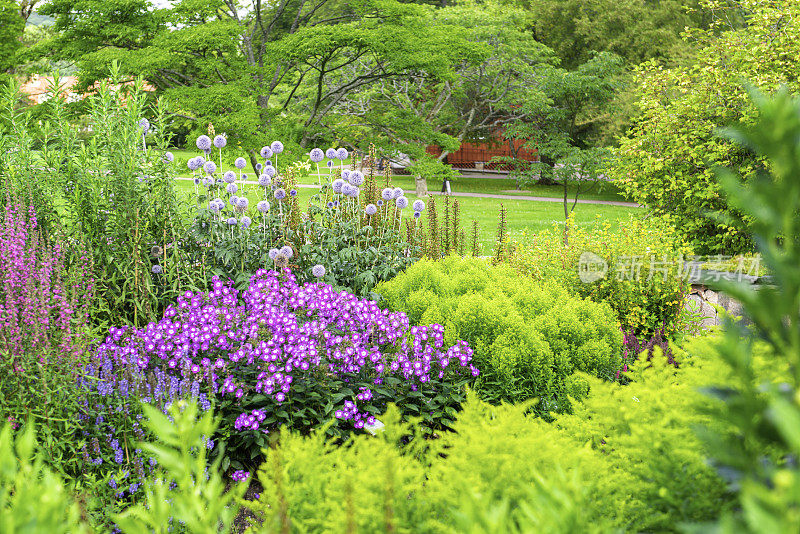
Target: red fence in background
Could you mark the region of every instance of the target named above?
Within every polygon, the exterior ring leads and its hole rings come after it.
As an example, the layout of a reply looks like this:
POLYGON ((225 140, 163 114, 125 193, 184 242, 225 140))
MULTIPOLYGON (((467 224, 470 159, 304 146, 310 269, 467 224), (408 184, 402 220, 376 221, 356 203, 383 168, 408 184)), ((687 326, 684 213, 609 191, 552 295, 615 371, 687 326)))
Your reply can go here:
MULTIPOLYGON (((489 170, 511 170, 511 165, 500 163, 490 163, 493 157, 500 156, 514 156, 510 144, 516 149, 516 158, 528 161, 538 161, 537 150, 522 148, 524 141, 518 140, 505 141, 500 139, 494 142, 463 142, 459 150, 447 155, 444 161, 454 167, 462 169, 475 169, 479 167, 476 163, 483 163, 483 168, 489 170)), ((426 151, 433 156, 438 157, 442 152, 441 148, 435 145, 427 146, 426 151)))

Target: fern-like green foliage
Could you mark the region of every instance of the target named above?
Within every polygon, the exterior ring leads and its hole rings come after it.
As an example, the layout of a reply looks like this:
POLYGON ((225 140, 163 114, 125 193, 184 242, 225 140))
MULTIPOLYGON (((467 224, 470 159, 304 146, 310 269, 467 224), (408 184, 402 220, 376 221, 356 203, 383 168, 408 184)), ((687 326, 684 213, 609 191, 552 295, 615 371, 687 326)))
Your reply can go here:
POLYGON ((522 277, 510 267, 489 265, 480 259, 450 256, 439 261, 424 260, 415 264, 391 281, 379 285, 376 290, 390 308, 407 312, 411 324, 439 323, 445 326, 445 341, 451 343, 460 339, 469 342, 475 353, 474 357, 481 374, 475 387, 485 399, 496 402, 501 400, 514 402, 534 398, 540 399, 535 408, 538 412, 569 411, 569 396, 579 398, 585 395, 586 381, 573 375, 576 370, 605 378, 612 378, 621 365, 621 330, 613 312, 608 305, 595 303, 572 295, 562 287, 522 277))

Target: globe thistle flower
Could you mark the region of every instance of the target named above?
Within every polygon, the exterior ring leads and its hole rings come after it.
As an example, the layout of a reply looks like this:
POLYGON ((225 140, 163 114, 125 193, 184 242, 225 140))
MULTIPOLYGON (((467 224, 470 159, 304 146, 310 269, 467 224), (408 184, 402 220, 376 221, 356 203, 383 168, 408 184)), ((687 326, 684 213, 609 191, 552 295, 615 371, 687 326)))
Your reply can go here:
POLYGON ((195 185, 199 185, 201 183, 201 179, 199 177, 195 176, 193 179, 193 181, 195 185))
POLYGON ((266 165, 263 170, 263 174, 265 174, 270 177, 274 177, 275 176, 277 172, 274 166, 270 165, 266 165))
POLYGON ((230 194, 232 195, 238 192, 238 188, 237 184, 233 183, 229 183, 226 187, 226 191, 230 194))
POLYGON ((196 141, 196 145, 199 150, 206 151, 210 150, 212 143, 211 138, 206 135, 200 135, 196 141))
POLYGON ((310 151, 309 156, 312 162, 317 163, 321 162, 324 158, 324 153, 321 149, 317 148, 315 148, 310 151))
POLYGON ((364 176, 361 172, 357 171, 354 171, 350 173, 349 180, 350 183, 355 186, 360 186, 364 181, 364 176))
POLYGON ((268 201, 264 200, 259 202, 258 202, 256 206, 257 210, 262 213, 267 213, 270 209, 270 204, 268 201))
POLYGON ((333 208, 334 206, 334 202, 330 201, 328 201, 326 205, 328 209, 329 208, 333 208))
POLYGON ((344 180, 348 180, 351 172, 351 171, 346 169, 341 171, 341 178, 344 180))
POLYGON ((414 218, 416 219, 420 218, 421 214, 421 212, 417 211, 415 211, 413 215, 414 218))
POLYGON ((198 163, 198 168, 203 166, 206 162, 206 159, 202 156, 198 156, 194 159, 196 159, 198 163))
POLYGON ((276 267, 277 268, 282 270, 288 267, 289 259, 288 257, 280 252, 273 258, 273 260, 276 267))
POLYGON ((259 187, 260 186, 265 188, 270 186, 272 181, 270 177, 266 174, 261 174, 258 180, 259 187))
POLYGON ((214 137, 213 142, 214 146, 219 149, 224 148, 227 144, 227 140, 225 136, 223 135, 218 135, 214 137))
POLYGON ((416 212, 420 212, 424 211, 425 207, 425 203, 421 200, 418 199, 413 202, 412 206, 414 211, 416 212))
POLYGON ((235 207, 237 206, 238 197, 236 195, 232 195, 229 200, 229 204, 230 204, 235 207))
POLYGON ((242 173, 241 178, 242 181, 246 181, 248 178, 248 177, 247 173, 242 173))
POLYGON ((384 200, 382 199, 378 199, 376 202, 377 206, 379 207, 383 206, 384 202, 384 200))
POLYGON ((226 171, 223 175, 223 181, 229 184, 233 184, 236 180, 236 176, 235 172, 231 171, 226 171))
POLYGON ((399 197, 395 199, 396 206, 400 209, 404 209, 408 207, 409 203, 408 199, 404 196, 399 197))
POLYGON ((279 251, 277 248, 273 248, 269 250, 268 255, 270 259, 274 260, 279 253, 279 251))
POLYGON ((312 275, 317 278, 322 278, 325 274, 326 270, 324 266, 320 264, 319 264, 312 266, 312 275))
POLYGON ((328 148, 325 152, 325 156, 329 159, 336 159, 336 153, 337 155, 336 149, 332 148, 328 148))
POLYGON ((341 193, 346 196, 351 196, 352 194, 352 190, 356 187, 351 184, 346 182, 341 186, 341 193))
POLYGON ((138 121, 138 125, 140 129, 141 129, 143 134, 147 134, 150 128, 150 123, 147 118, 143 118, 138 121))
POLYGON ((241 157, 239 157, 234 161, 234 166, 238 169, 244 169, 246 166, 246 162, 245 158, 241 157))
POLYGON ((230 217, 226 221, 229 226, 235 226, 237 223, 237 219, 234 217, 230 217))
POLYGON ((371 216, 375 214, 377 211, 377 207, 373 204, 369 203, 365 208, 365 211, 367 215, 371 216))
POLYGON ((280 188, 274 192, 274 198, 278 200, 282 200, 286 197, 286 193, 284 189, 280 188))
POLYGON ((340 206, 339 205, 339 201, 338 200, 334 200, 333 202, 333 206, 336 207, 340 206))
POLYGON ((398 187, 397 187, 393 189, 392 198, 397 199, 405 194, 402 188, 398 187))
POLYGON ((200 168, 202 164, 198 158, 197 157, 193 157, 188 160, 187 165, 190 171, 195 171, 200 168))
POLYGON ((252 223, 252 222, 251 218, 247 216, 243 216, 240 221, 243 228, 248 228, 252 223))
POLYGON ((165 151, 164 160, 165 162, 170 163, 174 162, 174 155, 172 152, 168 151, 166 153, 165 151))
POLYGON ((263 166, 260 162, 258 163, 256 163, 255 168, 257 171, 262 171, 260 170, 264 167, 263 166))
POLYGON ((217 169, 216 164, 212 161, 207 161, 204 165, 203 167, 206 173, 211 174, 213 174, 217 169))
POLYGON ((239 197, 237 200, 236 206, 241 210, 245 210, 248 208, 249 204, 249 200, 245 197, 239 197))
POLYGON ((342 193, 343 187, 346 183, 345 181, 340 179, 337 179, 333 181, 332 186, 333 191, 338 194, 342 193))
POLYGON ((279 252, 284 255, 288 258, 291 259, 294 255, 293 249, 290 246, 286 245, 279 249, 279 252))
POLYGON ((208 205, 208 209, 213 212, 217 213, 220 209, 216 201, 217 200, 211 200, 208 205))
POLYGON ((268 159, 264 161, 264 166, 273 166, 272 161, 268 159))
POLYGON ((271 157, 273 152, 269 146, 265 146, 261 148, 260 153, 261 157, 265 158, 266 159, 270 157, 271 157))
POLYGON ((208 178, 203 181, 205 182, 203 182, 205 186, 210 188, 216 184, 216 180, 212 177, 208 177, 208 178))
MULTIPOLYGON (((270 147, 273 153, 275 154, 279 154, 283 152, 284 150, 284 145, 279 141, 275 141, 271 143, 270 147)), ((270 156, 265 156, 268 157, 270 156)))
POLYGON ((293 197, 295 197, 297 194, 298 193, 297 190, 293 189, 292 188, 289 192, 289 195, 293 197))
POLYGON ((339 160, 346 160, 349 155, 348 151, 344 148, 339 148, 336 155, 339 160))
POLYGON ((151 267, 151 272, 154 274, 161 274, 163 270, 161 266, 162 265, 156 264, 151 267))
POLYGON ((381 197, 385 200, 391 200, 393 197, 393 189, 388 187, 383 189, 381 193, 381 197))
POLYGON ((329 168, 333 168, 333 161, 331 160, 330 159, 327 163, 327 167, 329 168))

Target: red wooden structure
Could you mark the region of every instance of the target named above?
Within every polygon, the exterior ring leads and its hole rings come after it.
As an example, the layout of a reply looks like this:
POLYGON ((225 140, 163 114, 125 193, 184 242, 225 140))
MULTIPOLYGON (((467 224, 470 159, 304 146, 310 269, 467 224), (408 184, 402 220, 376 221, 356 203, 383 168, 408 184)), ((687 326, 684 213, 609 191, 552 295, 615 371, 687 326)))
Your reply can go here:
MULTIPOLYGON (((511 157, 515 155, 519 159, 532 162, 538 160, 537 150, 523 148, 524 141, 518 139, 504 140, 498 132, 493 138, 485 141, 463 142, 458 150, 445 156, 444 162, 458 169, 474 169, 479 168, 483 162, 483 169, 487 170, 510 171, 513 165, 501 163, 491 163, 492 158, 499 156, 506 156, 511 157)), ((426 151, 433 156, 437 157, 442 154, 442 149, 435 145, 427 146, 426 151)))

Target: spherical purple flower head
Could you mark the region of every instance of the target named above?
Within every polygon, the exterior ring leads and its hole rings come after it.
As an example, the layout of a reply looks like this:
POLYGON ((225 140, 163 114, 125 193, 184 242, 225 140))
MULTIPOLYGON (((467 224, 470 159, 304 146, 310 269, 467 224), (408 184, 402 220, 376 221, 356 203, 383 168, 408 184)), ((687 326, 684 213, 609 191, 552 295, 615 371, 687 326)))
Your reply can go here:
POLYGON ((337 153, 336 149, 332 148, 328 148, 325 152, 325 156, 329 159, 336 159, 337 157, 337 153))
POLYGON ((219 206, 217 202, 217 200, 211 200, 208 205, 208 209, 211 211, 216 213, 220 211, 221 208, 219 206))
POLYGON ((404 195, 404 192, 402 188, 398 187, 396 187, 395 189, 394 187, 392 194, 392 198, 397 199, 404 195))
POLYGON ((274 192, 274 198, 278 200, 282 200, 286 197, 286 193, 284 189, 280 188, 274 192))
POLYGON ((205 164, 206 160, 203 156, 198 156, 195 158, 198 162, 198 168, 202 167, 205 164))
POLYGON ((341 193, 346 196, 352 196, 352 190, 356 187, 349 183, 345 182, 341 187, 341 193))
POLYGON ((191 171, 195 171, 200 168, 202 164, 200 160, 196 157, 194 157, 189 159, 187 163, 187 166, 191 171))
POLYGON ((271 160, 267 159, 264 163, 264 166, 273 166, 273 162, 272 164, 271 160))
POLYGON ((282 270, 287 268, 289 264, 289 258, 279 251, 273 260, 275 265, 276 269, 282 270))
POLYGON ((384 202, 384 200, 382 199, 378 199, 376 202, 376 203, 378 207, 383 206, 384 202))
POLYGON ((336 207, 340 206, 339 205, 339 201, 338 200, 334 200, 333 202, 333 206, 336 207))
POLYGON ((151 271, 154 274, 160 274, 162 273, 162 269, 161 265, 156 264, 152 266, 151 271))
POLYGON ((287 257, 291 259, 294 255, 293 249, 290 246, 286 245, 279 249, 279 252, 287 257))
POLYGON ((344 180, 348 180, 351 172, 351 171, 346 169, 341 171, 341 178, 344 180))
POLYGON ((263 167, 263 165, 259 162, 260 163, 256 163, 255 168, 257 171, 261 171, 263 167))
POLYGON ((327 162, 327 167, 329 168, 333 168, 333 162, 332 160, 327 162))
POLYGON ((367 215, 371 216, 375 214, 377 211, 377 207, 373 204, 369 203, 365 208, 365 211, 367 215))
MULTIPOLYGON (((275 141, 271 143, 270 147, 273 153, 275 154, 279 154, 283 152, 284 150, 284 145, 279 141, 275 141)), ((266 156, 264 157, 268 157, 270 156, 266 156)))
POLYGON ((422 212, 416 211, 413 213, 413 217, 416 219, 420 218, 422 212))
POLYGON ((247 216, 243 216, 241 219, 241 226, 244 228, 248 228, 252 223, 252 222, 251 218, 247 216))
POLYGON ((270 204, 268 201, 264 200, 259 202, 258 202, 256 206, 257 210, 262 213, 267 213, 270 209, 270 204))
POLYGON ((241 157, 239 157, 234 161, 234 166, 238 169, 244 169, 246 166, 246 162, 245 158, 241 157))
POLYGON ((214 146, 219 149, 224 148, 227 144, 227 140, 225 136, 223 135, 218 135, 214 137, 213 142, 214 146))
POLYGON ((237 224, 237 220, 235 217, 231 217, 226 220, 228 225, 233 226, 237 224))
POLYGON ((199 185, 201 182, 200 178, 196 176, 193 179, 193 181, 195 185, 199 185))
POLYGON ((140 129, 141 129, 143 134, 147 134, 150 128, 150 123, 147 118, 143 118, 138 121, 138 125, 140 129))
POLYGON ((203 167, 205 171, 209 174, 213 174, 217 169, 216 164, 212 161, 207 161, 204 165, 203 167))
POLYGON ((326 270, 324 266, 320 264, 319 264, 312 266, 312 275, 317 278, 322 278, 325 274, 326 270))
POLYGON ((400 209, 404 209, 408 207, 409 203, 408 199, 404 196, 401 196, 396 199, 395 200, 396 206, 400 209))
POLYGON ((272 156, 273 152, 271 148, 269 146, 265 146, 261 148, 260 153, 261 157, 265 158, 266 159, 272 156))
POLYGON ((295 197, 297 194, 297 190, 293 189, 292 188, 289 192, 289 195, 293 197, 295 197))
POLYGON ((312 162, 317 163, 321 162, 324 159, 325 155, 323 151, 319 148, 315 148, 310 151, 309 156, 312 162))
POLYGON ((223 175, 223 181, 229 184, 233 184, 236 180, 236 176, 235 172, 231 171, 226 171, 223 175))
POLYGON ((381 197, 385 200, 391 200, 393 197, 393 190, 394 189, 386 187, 388 188, 384 188, 381 192, 381 197))
POLYGON ((413 202, 412 207, 415 212, 420 212, 424 211, 425 207, 425 203, 421 200, 418 199, 413 202))
POLYGON ((337 179, 333 181, 332 186, 333 191, 338 194, 342 193, 343 187, 346 183, 345 181, 340 179, 337 179))
POLYGON ((274 177, 277 171, 276 170, 274 166, 270 165, 266 165, 263 170, 263 174, 265 174, 270 177, 274 177))
POLYGON ((215 185, 216 183, 215 179, 212 177, 210 177, 204 180, 204 185, 207 187, 211 187, 215 185))
POLYGON ((238 192, 238 188, 237 184, 233 183, 229 183, 226 187, 226 191, 230 194, 232 195, 238 192))
POLYGON ((237 200, 236 206, 240 209, 242 210, 246 210, 248 208, 249 204, 249 200, 245 197, 239 197, 237 200))
POLYGON ((274 260, 277 255, 278 255, 279 251, 277 248, 273 248, 268 251, 268 255, 270 259, 274 260))
POLYGON ((210 150, 212 144, 212 140, 206 135, 202 135, 197 138, 196 143, 197 148, 201 150, 206 151, 210 150))
POLYGON ((164 156, 164 161, 168 163, 170 163, 174 162, 174 155, 172 152, 168 151, 167 151, 164 156))
POLYGON ((351 172, 348 180, 351 184, 355 186, 359 186, 363 184, 364 180, 364 176, 361 172, 357 171, 351 172))
POLYGON ((241 178, 242 181, 246 181, 248 178, 248 177, 247 173, 242 173, 241 178))
POLYGON ((336 157, 341 160, 346 160, 349 155, 348 151, 344 148, 339 148, 337 151, 336 157))
POLYGON ((235 207, 236 207, 238 199, 239 198, 235 195, 232 195, 229 199, 229 204, 235 207))
POLYGON ((259 187, 260 186, 265 188, 270 186, 272 181, 270 177, 266 174, 261 174, 258 180, 259 187))

